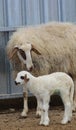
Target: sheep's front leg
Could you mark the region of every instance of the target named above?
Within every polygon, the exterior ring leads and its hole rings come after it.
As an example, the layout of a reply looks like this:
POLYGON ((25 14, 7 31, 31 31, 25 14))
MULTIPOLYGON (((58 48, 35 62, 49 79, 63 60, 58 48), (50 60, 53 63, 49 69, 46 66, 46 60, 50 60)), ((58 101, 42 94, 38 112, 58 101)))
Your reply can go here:
POLYGON ((22 117, 27 117, 28 107, 28 93, 24 88, 23 92, 24 90, 23 94, 24 102, 24 106, 23 110, 21 114, 22 117))

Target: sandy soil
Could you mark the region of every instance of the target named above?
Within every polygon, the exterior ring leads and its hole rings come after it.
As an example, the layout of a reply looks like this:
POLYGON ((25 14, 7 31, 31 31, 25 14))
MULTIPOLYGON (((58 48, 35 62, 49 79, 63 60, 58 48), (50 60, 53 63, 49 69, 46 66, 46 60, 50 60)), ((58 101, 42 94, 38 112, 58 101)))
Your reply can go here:
POLYGON ((64 111, 63 111, 62 107, 56 107, 52 108, 49 110, 50 124, 48 127, 40 126, 39 127, 39 123, 40 119, 36 117, 35 112, 37 111, 34 109, 29 110, 28 117, 26 118, 21 118, 20 116, 21 110, 17 110, 11 109, 3 111, 0 111, 0 130, 76 130, 76 113, 73 113, 73 117, 71 122, 66 125, 61 125, 60 122, 62 118, 63 114, 64 111))

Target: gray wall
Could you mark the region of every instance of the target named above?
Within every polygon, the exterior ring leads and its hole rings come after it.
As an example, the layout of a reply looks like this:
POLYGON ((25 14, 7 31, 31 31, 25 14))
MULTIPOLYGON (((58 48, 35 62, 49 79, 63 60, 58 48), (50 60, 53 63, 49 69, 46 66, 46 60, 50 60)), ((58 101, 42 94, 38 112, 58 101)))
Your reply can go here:
POLYGON ((22 26, 29 25, 33 25, 42 23, 46 23, 49 21, 62 21, 76 22, 76 0, 0 0, 0 99, 5 98, 18 97, 22 96, 22 90, 21 88, 17 88, 14 84, 11 73, 12 69, 11 65, 10 65, 6 55, 6 51, 5 50, 7 42, 9 39, 9 37, 16 28, 22 26))

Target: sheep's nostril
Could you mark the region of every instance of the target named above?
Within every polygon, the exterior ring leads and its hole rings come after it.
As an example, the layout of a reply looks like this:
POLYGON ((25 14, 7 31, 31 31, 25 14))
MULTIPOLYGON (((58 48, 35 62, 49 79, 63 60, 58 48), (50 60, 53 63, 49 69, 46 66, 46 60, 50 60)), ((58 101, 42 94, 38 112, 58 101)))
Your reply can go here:
POLYGON ((29 71, 32 71, 34 67, 32 65, 29 71))

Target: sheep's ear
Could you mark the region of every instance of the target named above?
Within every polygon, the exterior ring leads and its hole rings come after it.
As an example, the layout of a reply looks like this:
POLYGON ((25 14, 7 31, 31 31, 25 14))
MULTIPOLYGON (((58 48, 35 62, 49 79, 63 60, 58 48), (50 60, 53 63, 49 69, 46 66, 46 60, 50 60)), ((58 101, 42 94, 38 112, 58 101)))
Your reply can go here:
POLYGON ((14 47, 14 48, 9 58, 11 61, 12 58, 18 50, 19 48, 18 47, 14 47))
POLYGON ((27 83, 29 81, 29 77, 28 79, 26 74, 25 73, 24 81, 27 83))
POLYGON ((16 48, 15 46, 11 54, 9 59, 11 60, 12 58, 17 52, 18 51, 23 58, 25 60, 26 60, 26 56, 24 51, 16 46, 16 48))
POLYGON ((33 46, 35 45, 31 45, 31 51, 34 51, 36 54, 41 55, 41 53, 33 46))

